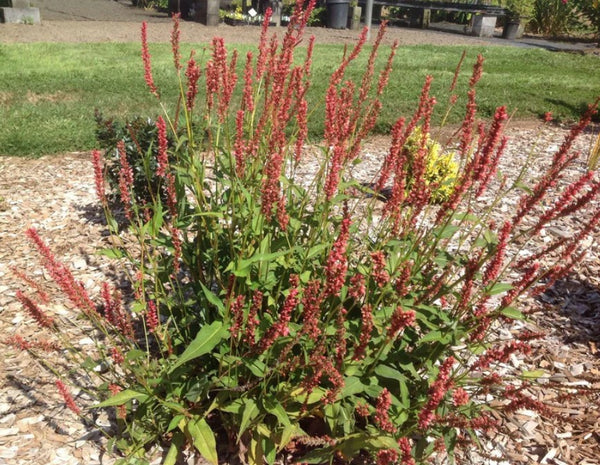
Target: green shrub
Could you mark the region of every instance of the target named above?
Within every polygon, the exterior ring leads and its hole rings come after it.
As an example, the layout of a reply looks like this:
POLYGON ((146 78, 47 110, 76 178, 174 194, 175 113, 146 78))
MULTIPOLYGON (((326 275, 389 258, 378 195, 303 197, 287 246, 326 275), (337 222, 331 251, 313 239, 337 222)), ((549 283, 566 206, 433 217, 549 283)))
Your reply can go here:
MULTIPOLYGON (((392 129, 390 145, 372 191, 351 176, 352 167, 360 163, 361 143, 377 121, 396 46, 392 47, 380 75, 374 71, 385 27, 374 42, 360 84, 344 81, 345 70, 362 51, 367 30, 333 73, 325 97, 325 138, 310 175, 306 142, 312 44, 294 61, 313 4, 303 11, 301 0, 281 45, 274 52, 265 33, 256 56, 249 54, 239 84, 244 88, 240 102, 232 102, 237 55, 225 49, 222 39, 215 38, 202 72, 193 57, 184 68, 179 63, 178 43, 173 44, 181 112, 156 118, 158 150, 139 150, 143 166, 153 166, 167 194, 164 202, 156 191, 147 205, 140 205, 128 157, 120 156, 119 197, 130 220, 128 234, 119 235, 107 201, 101 152, 94 152, 96 186, 116 245, 101 252, 120 261, 132 280, 131 302, 124 306, 122 296, 105 282, 99 306, 51 254, 35 230, 28 230, 48 272, 97 331, 87 331, 96 342, 95 353, 83 355, 61 332, 64 328, 23 292, 17 295, 41 327, 62 343, 70 360, 83 360, 85 389, 98 399, 92 409, 115 408, 118 426, 110 444, 130 463, 147 463, 149 450, 159 443, 169 448, 163 463, 174 464, 184 449, 193 448, 212 464, 238 454, 249 463, 274 463, 280 456, 307 463, 347 462, 358 456, 381 464, 422 462, 443 447, 451 457, 459 441, 499 427, 488 406, 491 396, 507 414, 523 406, 545 412, 546 407, 519 390, 526 373, 508 379, 495 375, 495 366, 517 352, 529 353, 531 333, 515 334, 514 341, 499 340, 492 322, 525 318, 515 305, 522 294, 543 289, 568 271, 580 257, 579 243, 596 228, 600 213, 593 205, 600 183, 587 175, 576 185, 587 186, 594 195, 584 196, 575 188, 567 188, 557 204, 542 202, 574 158, 568 148, 596 110, 593 105, 556 154, 547 173, 526 187, 526 165, 520 179, 495 186, 495 196, 482 196, 492 186, 506 141, 501 137, 508 113, 501 106, 490 125, 475 128, 476 84, 481 76, 483 59, 478 56, 470 82, 464 123, 459 131, 456 153, 458 168, 428 168, 435 145, 428 136, 436 99, 430 95, 431 77, 426 79, 417 110, 410 120, 399 119, 392 129), (530 246, 541 228, 575 212, 581 221, 573 236, 542 245, 525 259, 509 253, 511 245, 530 246), (519 194, 520 200, 505 222, 497 225, 491 215, 500 197, 519 194), (426 173, 457 181, 434 205, 436 186, 426 173), (374 192, 385 188, 392 192, 384 204, 374 192), (205 88, 204 103, 196 102, 200 88, 205 88)), ((142 54, 147 85, 154 96, 161 96, 153 80, 144 23, 142 54)), ((83 415, 65 383, 79 367, 74 367, 57 384, 71 410, 83 415)))
POLYGON ((156 141, 157 137, 156 121, 148 118, 137 117, 121 123, 111 118, 105 119, 100 112, 95 111, 95 119, 97 124, 96 131, 96 136, 99 147, 104 150, 105 170, 105 178, 110 188, 109 195, 110 199, 113 204, 119 201, 119 180, 121 168, 120 159, 120 146, 126 155, 127 162, 132 169, 133 177, 133 183, 131 187, 135 202, 140 205, 151 203, 158 192, 160 197, 164 202, 166 192, 163 184, 156 174, 158 149, 156 141))
POLYGON ((535 0, 533 16, 529 23, 529 28, 534 32, 554 37, 558 37, 566 34, 572 29, 578 25, 580 21, 575 12, 573 3, 565 2, 561 0, 535 0))

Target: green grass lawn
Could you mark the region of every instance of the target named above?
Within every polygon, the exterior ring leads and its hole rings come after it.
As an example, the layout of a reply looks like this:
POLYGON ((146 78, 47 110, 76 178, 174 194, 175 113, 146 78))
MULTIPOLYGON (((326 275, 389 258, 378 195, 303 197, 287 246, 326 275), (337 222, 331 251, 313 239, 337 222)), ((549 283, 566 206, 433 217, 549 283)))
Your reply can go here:
MULTIPOLYGON (((98 109, 106 116, 124 117, 138 115, 156 117, 159 109, 155 98, 148 93, 144 83, 139 44, 0 44, 0 155, 36 156, 69 151, 88 150, 95 146, 93 109, 98 109)), ((506 104, 517 120, 537 118, 547 111, 552 111, 559 120, 575 120, 588 103, 600 94, 600 61, 597 57, 548 52, 542 50, 501 47, 469 48, 458 90, 464 95, 471 67, 480 52, 486 57, 484 73, 478 88, 480 116, 489 118, 497 106, 506 104)), ((463 47, 410 46, 399 49, 385 98, 384 109, 377 130, 385 132, 399 116, 409 116, 414 109, 425 75, 434 75, 432 90, 440 102, 437 119, 444 112, 453 73, 462 52, 463 47)), ((311 125, 311 136, 318 137, 323 123, 322 100, 330 74, 343 53, 343 46, 316 46, 313 63, 313 85, 309 98, 312 104, 317 106, 311 125)), ((151 44, 155 80, 166 102, 174 102, 176 89, 169 44, 151 44)), ((366 61, 365 55, 348 72, 358 80, 366 61)), ((463 98, 451 116, 450 122, 459 122, 463 98)), ((196 45, 199 61, 206 58, 202 45, 196 45)), ((250 46, 239 46, 240 56, 244 57, 250 46)), ((193 46, 185 45, 183 51, 183 57, 193 46)), ((381 66, 386 61, 382 55, 381 66)))

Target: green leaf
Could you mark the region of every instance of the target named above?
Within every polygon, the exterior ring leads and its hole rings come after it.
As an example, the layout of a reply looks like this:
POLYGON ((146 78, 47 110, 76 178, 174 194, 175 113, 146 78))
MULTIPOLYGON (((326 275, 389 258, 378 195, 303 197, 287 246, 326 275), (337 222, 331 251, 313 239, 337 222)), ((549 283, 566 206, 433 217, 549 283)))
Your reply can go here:
POLYGON ((184 364, 211 351, 220 341, 224 336, 226 332, 221 321, 216 321, 211 324, 202 328, 198 333, 195 338, 181 355, 175 364, 171 366, 169 373, 172 373, 175 369, 184 364))
POLYGON ((361 380, 358 377, 350 376, 345 378, 344 387, 341 392, 341 398, 346 397, 360 393, 364 391, 365 387, 361 380))
POLYGON ((245 366, 251 371, 253 375, 259 378, 263 378, 267 371, 267 365, 263 362, 259 360, 252 360, 244 359, 243 361, 245 366))
POLYGON ((441 331, 431 331, 428 333, 423 337, 419 340, 419 344, 425 343, 428 342, 438 342, 445 343, 449 341, 449 336, 447 335, 442 335, 441 331))
POLYGON ((286 425, 286 427, 290 425, 290 420, 288 415, 286 411, 282 405, 276 400, 273 399, 263 400, 263 406, 266 411, 271 414, 275 416, 280 424, 286 425))
POLYGON ((503 293, 512 289, 514 287, 510 284, 506 283, 496 283, 488 290, 488 294, 492 296, 493 295, 495 295, 503 293))
POLYGON ((177 428, 181 421, 185 419, 185 415, 175 415, 171 420, 166 431, 169 432, 177 428))
POLYGON ((536 379, 544 377, 546 374, 545 370, 540 369, 539 370, 529 371, 524 371, 521 373, 521 377, 531 379, 536 379))
POLYGON ((204 418, 195 418, 187 422, 186 428, 193 441, 194 446, 203 457, 213 465, 218 465, 218 457, 216 447, 216 442, 214 434, 212 430, 204 418))
POLYGON ((254 255, 248 259, 241 260, 238 267, 236 271, 242 271, 247 268, 254 263, 259 262, 265 262, 269 263, 280 257, 290 253, 295 249, 291 248, 293 249, 289 249, 276 252, 266 253, 259 253, 254 255))
POLYGON ((297 428, 296 425, 289 424, 284 427, 281 436, 277 450, 279 452, 285 448, 289 443, 294 435, 296 435, 297 428))
POLYGON ((244 408, 240 425, 240 428, 238 437, 241 437, 243 433, 247 428, 251 421, 257 417, 259 413, 259 409, 255 401, 251 399, 247 399, 244 403, 244 408))
POLYGON ((329 244, 325 242, 317 245, 311 248, 308 253, 307 258, 308 259, 312 258, 317 255, 319 254, 327 248, 329 247, 329 244))
POLYGON ((175 433, 171 442, 171 444, 167 454, 164 459, 163 465, 175 465, 179 455, 181 448, 184 443, 184 436, 180 433, 175 433))
POLYGON ((435 231, 435 233, 434 233, 438 238, 443 239, 450 238, 461 228, 458 226, 450 224, 449 224, 440 230, 435 231))
POLYGON ((141 359, 146 357, 146 352, 138 349, 132 349, 125 354, 125 360, 129 362, 141 359))
POLYGON ((404 378, 403 374, 397 370, 391 367, 384 365, 377 365, 374 371, 379 376, 384 378, 396 380, 404 378))
POLYGON ((158 208, 156 208, 153 216, 150 222, 150 232, 152 236, 157 236, 163 224, 163 210, 161 205, 159 204, 158 208))
POLYGON ((97 251, 97 255, 102 255, 112 259, 120 259, 124 257, 125 256, 122 250, 118 248, 114 247, 110 247, 112 248, 103 248, 97 251))
POLYGON ((218 308, 220 314, 224 314, 224 306, 222 301, 211 291, 203 284, 200 282, 203 292, 208 302, 218 308))
POLYGON ((500 313, 505 316, 511 319, 518 320, 525 320, 526 318, 524 314, 520 311, 517 309, 513 307, 507 307, 503 309, 502 309, 500 313))
POLYGON ((119 406, 124 404, 134 399, 138 400, 140 403, 145 401, 150 397, 146 394, 142 393, 128 389, 118 393, 110 398, 92 407, 95 408, 102 408, 112 406, 119 406))
POLYGON ((264 454, 262 446, 262 442, 259 436, 258 441, 255 437, 251 437, 250 445, 247 456, 248 461, 248 465, 262 465, 264 462, 263 458, 264 454))

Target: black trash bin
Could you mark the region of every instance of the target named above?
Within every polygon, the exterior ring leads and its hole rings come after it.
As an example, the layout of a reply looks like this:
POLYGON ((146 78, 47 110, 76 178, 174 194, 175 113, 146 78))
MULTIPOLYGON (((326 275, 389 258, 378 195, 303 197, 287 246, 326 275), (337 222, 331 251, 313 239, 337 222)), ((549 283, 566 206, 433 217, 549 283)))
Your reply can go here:
POLYGON ((327 14, 327 27, 337 29, 344 29, 347 27, 348 17, 348 12, 350 0, 327 0, 326 6, 327 14))

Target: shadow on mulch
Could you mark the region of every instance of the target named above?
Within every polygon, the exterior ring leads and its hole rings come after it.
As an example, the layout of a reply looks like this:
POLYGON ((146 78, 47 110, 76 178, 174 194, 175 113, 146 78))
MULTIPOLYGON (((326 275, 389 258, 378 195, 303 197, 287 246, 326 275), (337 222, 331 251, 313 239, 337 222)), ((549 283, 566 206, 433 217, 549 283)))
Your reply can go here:
MULTIPOLYGON (((600 288, 586 281, 577 279, 578 278, 572 275, 558 281, 549 289, 538 298, 543 302, 553 306, 570 321, 571 328, 565 328, 563 339, 564 343, 582 343, 587 344, 591 343, 600 344, 600 288)), ((551 324, 560 324, 559 320, 551 324)))

